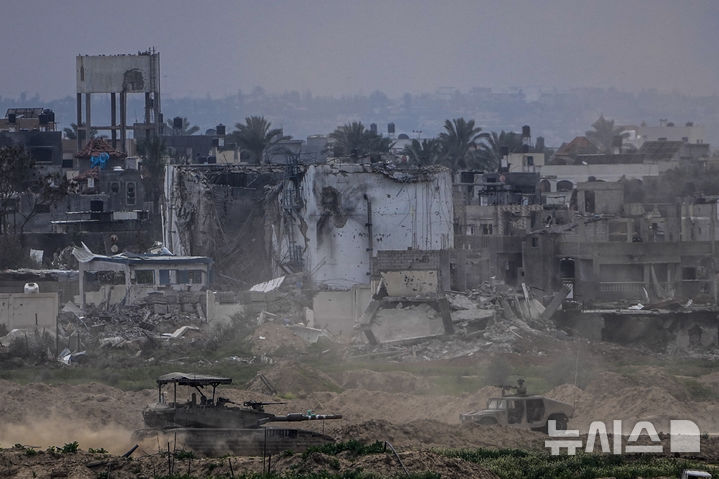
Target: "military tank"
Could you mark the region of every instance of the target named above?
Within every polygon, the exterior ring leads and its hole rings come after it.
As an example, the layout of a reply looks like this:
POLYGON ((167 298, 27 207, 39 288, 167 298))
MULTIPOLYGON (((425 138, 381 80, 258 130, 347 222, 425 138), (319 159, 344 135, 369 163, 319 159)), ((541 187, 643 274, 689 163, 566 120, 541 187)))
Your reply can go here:
POLYGON ((293 428, 280 428, 265 426, 270 423, 341 419, 341 415, 318 415, 311 412, 276 415, 265 411, 265 406, 284 403, 247 401, 240 405, 217 395, 217 387, 231 384, 232 378, 218 377, 188 373, 174 372, 157 378, 158 392, 157 402, 146 407, 142 413, 146 428, 135 431, 133 438, 138 443, 144 443, 149 447, 160 447, 169 443, 172 447, 188 450, 209 456, 230 454, 237 455, 261 455, 276 454, 288 450, 300 453, 310 447, 333 442, 333 438, 321 433, 293 428), (193 390, 186 401, 178 401, 178 386, 193 390), (170 401, 166 387, 172 389, 170 401))

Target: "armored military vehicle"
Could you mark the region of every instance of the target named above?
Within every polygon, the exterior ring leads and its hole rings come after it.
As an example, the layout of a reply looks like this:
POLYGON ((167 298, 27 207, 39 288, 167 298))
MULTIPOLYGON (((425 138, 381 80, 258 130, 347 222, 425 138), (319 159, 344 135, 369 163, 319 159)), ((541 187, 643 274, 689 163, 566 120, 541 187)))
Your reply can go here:
POLYGON ((144 409, 143 418, 147 428, 135 431, 134 438, 138 441, 145 441, 149 447, 170 443, 172 447, 190 450, 207 455, 233 454, 238 455, 257 455, 274 454, 288 450, 298 452, 310 447, 334 441, 331 437, 321 433, 299 429, 266 427, 267 423, 338 419, 342 415, 317 415, 310 412, 276 415, 265 411, 265 406, 283 403, 273 403, 250 401, 244 402, 242 407, 216 394, 217 386, 231 384, 232 380, 228 378, 175 372, 157 378, 158 390, 157 402, 144 409), (186 401, 178 401, 178 386, 194 389, 186 401), (172 387, 171 400, 167 398, 166 386, 172 387))
POLYGON ((568 404, 538 395, 527 395, 521 380, 518 387, 513 386, 499 385, 502 389, 502 396, 497 398, 489 398, 486 409, 460 414, 461 423, 473 423, 483 425, 500 425, 546 432, 548 431, 548 421, 556 420, 556 430, 563 430, 567 428, 568 421, 574 413, 574 407, 568 404), (515 394, 505 394, 510 389, 516 390, 515 394))

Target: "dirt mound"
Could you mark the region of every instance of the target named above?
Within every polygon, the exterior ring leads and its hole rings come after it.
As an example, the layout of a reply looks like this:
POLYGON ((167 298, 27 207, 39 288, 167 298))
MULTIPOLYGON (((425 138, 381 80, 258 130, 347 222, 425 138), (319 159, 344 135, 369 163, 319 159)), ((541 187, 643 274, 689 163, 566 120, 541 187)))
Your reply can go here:
POLYGON ((719 390, 719 371, 701 376, 697 379, 700 383, 716 390, 719 390))
POLYGON ((719 408, 717 404, 693 400, 681 378, 670 376, 654 368, 646 368, 646 375, 643 368, 639 379, 610 372, 604 372, 597 375, 584 390, 565 384, 553 389, 547 396, 576 406, 574 417, 570 421, 570 426, 585 432, 593 421, 602 421, 609 425, 615 420, 622 420, 624 433, 630 432, 635 423, 640 420, 651 421, 658 431, 668 432, 670 419, 689 419, 695 421, 702 431, 715 431, 717 426, 716 412, 719 408))
POLYGON ((366 369, 352 370, 342 373, 339 381, 343 388, 350 389, 360 389, 376 391, 381 391, 393 393, 399 392, 414 393, 426 393, 432 389, 432 385, 430 381, 425 378, 406 372, 401 371, 379 372, 366 369))
POLYGON ((554 388, 545 394, 546 397, 572 405, 586 399, 587 393, 580 388, 576 386, 568 384, 564 384, 554 388))
POLYGON ((488 426, 468 425, 456 426, 432 420, 419 420, 403 423, 390 422, 385 420, 373 420, 368 422, 347 425, 335 433, 337 440, 344 441, 355 439, 365 442, 382 441, 388 441, 397 448, 414 450, 432 448, 511 448, 515 447, 528 448, 541 448, 546 437, 539 433, 512 428, 507 428, 499 426, 488 426))
POLYGON ((393 393, 363 389, 349 389, 324 400, 324 406, 328 409, 341 413, 349 421, 364 421, 374 419, 381 420, 388 419, 395 423, 403 423, 419 420, 430 419, 450 424, 460 424, 459 416, 463 413, 484 408, 489 398, 500 394, 500 389, 492 387, 485 387, 473 394, 460 397, 445 395, 421 395, 405 393, 393 393))
POLYGON ((258 356, 267 355, 275 355, 292 352, 299 353, 305 352, 307 348, 307 343, 301 338, 294 334, 291 330, 280 324, 272 322, 261 324, 254 332, 251 339, 252 343, 252 352, 258 356))
POLYGON ((338 391, 342 389, 330 376, 311 367, 296 362, 284 361, 264 370, 249 382, 246 386, 248 390, 265 394, 272 393, 271 389, 275 390, 277 394, 285 396, 298 396, 303 397, 312 392, 325 391, 338 391), (260 375, 264 376, 264 381, 260 375))
POLYGON ((343 416, 350 421, 359 421, 371 419, 391 419, 394 423, 407 422, 419 419, 434 419, 443 421, 455 417, 458 423, 458 415, 452 405, 455 401, 448 398, 412 395, 405 393, 389 393, 378 391, 372 391, 360 389, 351 389, 345 391, 329 400, 326 405, 330 409, 342 412, 343 416))

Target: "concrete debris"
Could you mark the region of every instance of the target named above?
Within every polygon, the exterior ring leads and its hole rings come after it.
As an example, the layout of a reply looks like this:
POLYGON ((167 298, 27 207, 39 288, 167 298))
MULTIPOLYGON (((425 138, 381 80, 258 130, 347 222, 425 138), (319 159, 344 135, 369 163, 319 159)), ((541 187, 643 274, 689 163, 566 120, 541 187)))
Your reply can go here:
POLYGON ((162 338, 173 339, 177 339, 185 336, 189 332, 200 332, 200 328, 195 326, 189 326, 185 325, 177 329, 172 333, 162 333, 162 338))
POLYGON ((454 333, 449 304, 446 298, 434 296, 400 297, 386 297, 372 300, 359 320, 358 329, 363 332, 370 344, 412 340, 454 333))
POLYGON ((81 363, 87 359, 87 355, 86 351, 81 351, 73 353, 68 349, 66 348, 59 354, 58 361, 66 365, 81 363))
POLYGON ((326 332, 320 329, 308 327, 301 325, 289 325, 288 328, 292 333, 301 338, 309 343, 317 343, 321 337, 327 337, 326 332))
POLYGON ((262 292, 267 293, 272 291, 280 287, 285 279, 285 276, 280 276, 282 277, 275 278, 269 281, 253 285, 249 290, 253 292, 262 292))
POLYGON ((269 321, 273 321, 278 318, 278 315, 262 310, 259 314, 257 318, 257 324, 259 325, 264 324, 264 323, 269 321))
POLYGON ((72 301, 68 301, 63 307, 61 310, 62 313, 71 313, 78 317, 82 316, 82 309, 74 303, 72 301))
MULTIPOLYGON (((533 338, 553 338, 565 334, 558 330, 546 319, 554 313, 547 308, 525 288, 519 293, 503 284, 485 282, 477 289, 465 293, 451 292, 446 294, 446 302, 454 329, 453 334, 443 334, 440 327, 432 334, 417 335, 437 322, 438 310, 427 306, 426 299, 424 303, 408 302, 404 304, 396 298, 387 297, 373 300, 360 321, 360 328, 375 335, 373 342, 368 334, 369 343, 355 343, 349 355, 354 358, 369 357, 379 357, 396 360, 423 360, 450 359, 471 356, 478 352, 520 352, 532 347, 533 338), (394 309, 382 308, 382 302, 394 303, 394 309), (405 312, 410 312, 412 321, 401 321, 405 312), (411 323, 408 330, 402 329, 411 323)), ((565 298, 567 291, 563 290, 555 296, 565 298)), ((563 302, 559 299, 555 307, 560 307, 563 302)))

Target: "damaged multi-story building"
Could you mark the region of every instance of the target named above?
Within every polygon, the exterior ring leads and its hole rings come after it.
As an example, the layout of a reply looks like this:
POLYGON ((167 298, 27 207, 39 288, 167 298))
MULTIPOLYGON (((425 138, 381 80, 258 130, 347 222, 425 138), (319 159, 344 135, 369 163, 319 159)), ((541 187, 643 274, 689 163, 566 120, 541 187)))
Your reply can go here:
POLYGON ((560 315, 559 321, 566 320, 595 338, 622 341, 643 340, 648 344, 678 341, 679 347, 701 347, 719 343, 716 321, 717 277, 714 261, 719 233, 717 197, 701 197, 678 203, 646 203, 625 201, 625 183, 595 181, 578 184, 570 211, 570 221, 563 224, 547 224, 532 231, 522 240, 522 255, 526 283, 535 290, 546 294, 566 288, 564 294, 583 312, 560 315))
POLYGON ((315 297, 314 306, 316 317, 320 320, 323 311, 333 310, 336 329, 348 334, 370 300, 370 283, 380 281, 382 271, 434 271, 430 286, 422 285, 422 291, 449 289, 449 252, 454 244, 452 188, 451 174, 445 167, 401 168, 391 164, 377 163, 358 164, 332 161, 324 164, 246 165, 169 166, 167 170, 165 187, 166 205, 164 229, 164 243, 177 254, 201 254, 223 259, 217 261, 217 279, 238 288, 248 288, 254 283, 281 275, 303 273, 314 289, 326 292, 315 297))
POLYGON ((237 258, 236 262, 264 260, 253 269, 247 266, 236 279, 243 278, 247 285, 281 274, 304 272, 318 285, 339 289, 370 282, 372 259, 378 251, 406 250, 447 251, 454 245, 451 174, 445 168, 400 170, 381 165, 338 163, 280 166, 169 167, 166 184, 167 210, 165 226, 165 243, 176 252, 216 254, 227 247, 212 239, 221 228, 220 241, 236 243, 230 236, 236 232, 246 241, 257 245, 236 244, 237 252, 257 253, 256 258, 237 258))
POLYGON ((521 238, 541 222, 543 209, 537 189, 538 173, 522 172, 487 173, 471 171, 464 171, 455 175, 454 189, 455 239, 454 259, 452 263, 454 289, 461 290, 474 288, 493 277, 512 285, 522 280, 522 259, 521 238))

